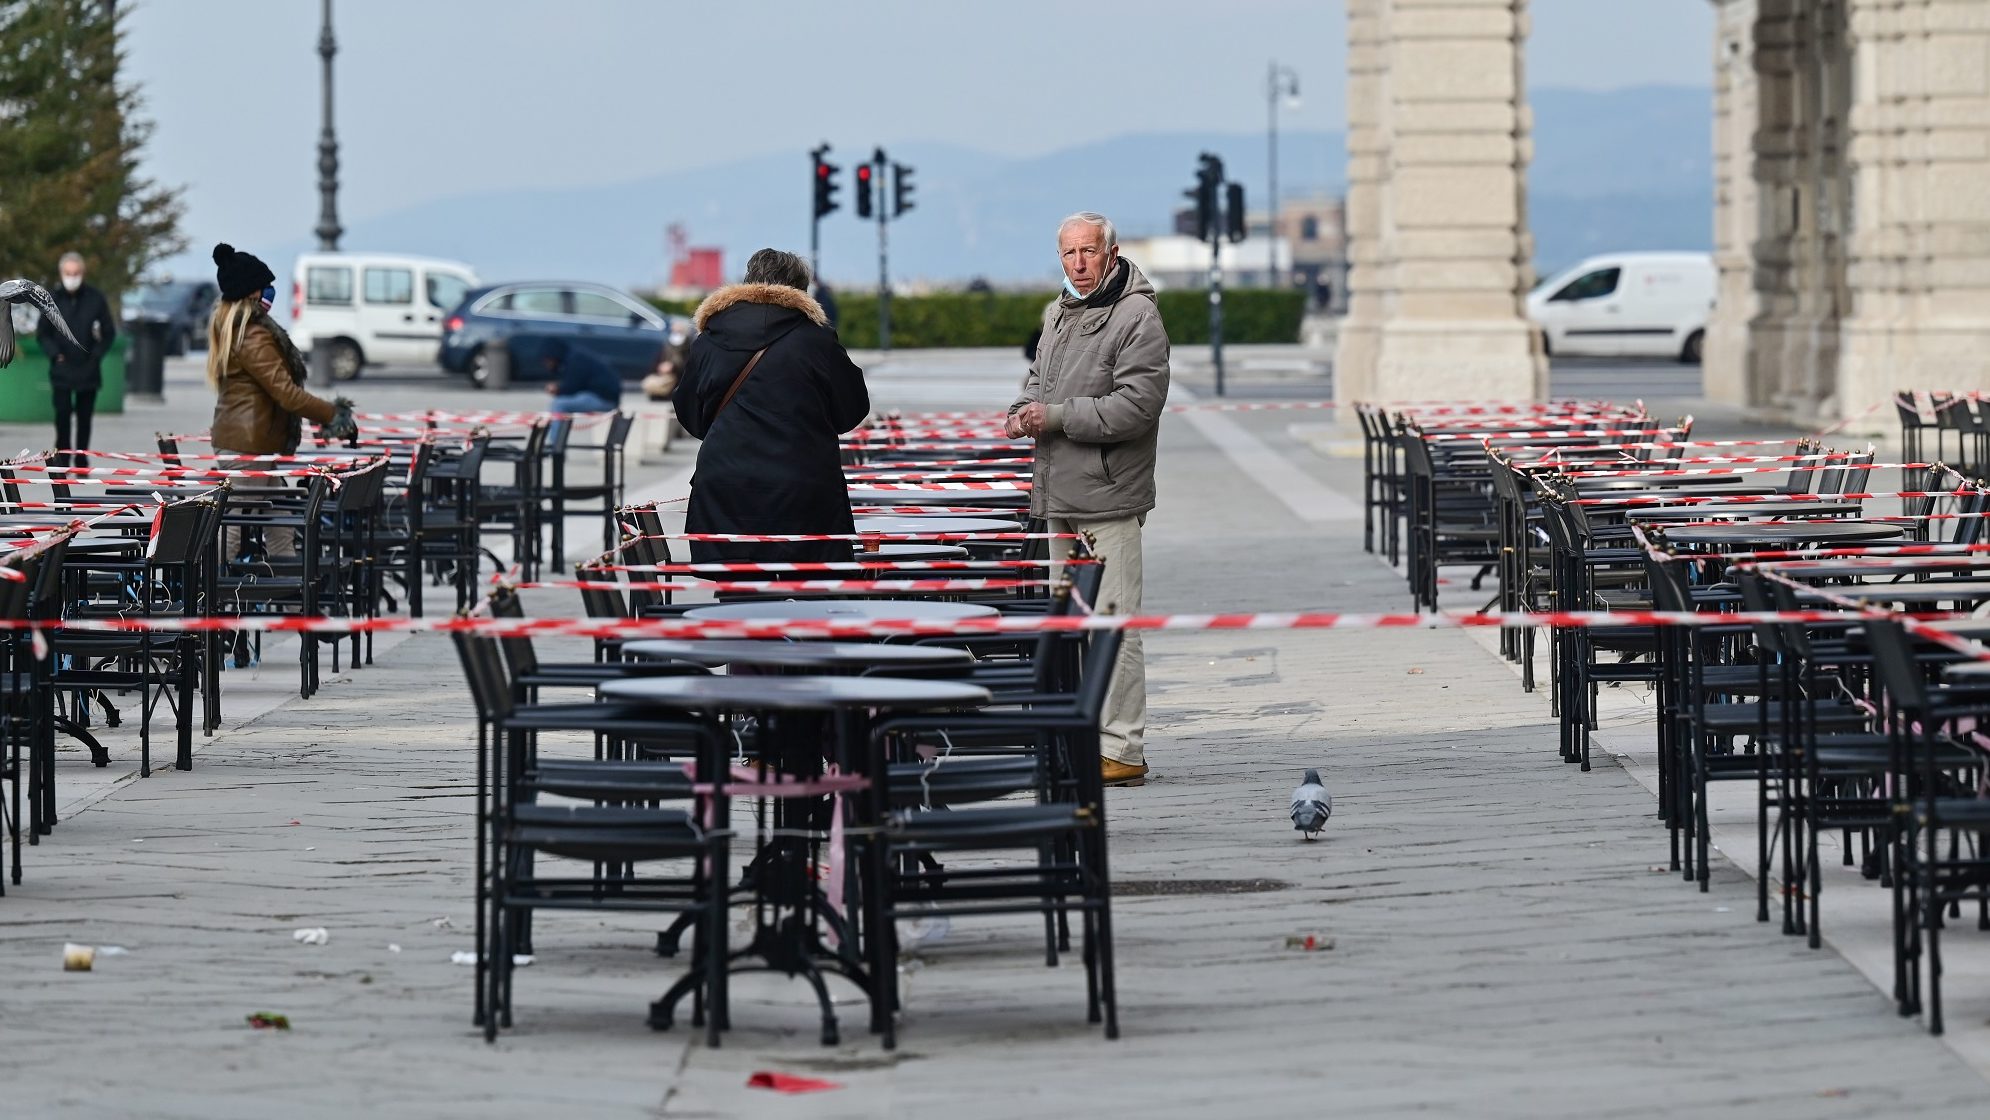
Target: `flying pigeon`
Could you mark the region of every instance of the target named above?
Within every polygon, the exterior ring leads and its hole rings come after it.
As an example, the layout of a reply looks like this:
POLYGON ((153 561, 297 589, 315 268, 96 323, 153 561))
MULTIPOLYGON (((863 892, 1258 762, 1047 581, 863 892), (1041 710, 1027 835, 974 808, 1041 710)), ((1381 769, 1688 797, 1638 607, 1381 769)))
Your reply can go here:
MULTIPOLYGON (((0 303, 11 305, 20 304, 33 304, 41 315, 51 320, 72 345, 81 346, 59 313, 48 291, 32 281, 24 279, 0 281, 0 303)), ((11 308, 0 314, 0 369, 8 366, 14 358, 16 350, 11 308)))
POLYGON ((1332 798, 1321 782, 1317 769, 1307 769, 1301 784, 1293 791, 1290 813, 1295 829, 1304 833, 1306 840, 1311 841, 1323 828, 1332 812, 1332 798))

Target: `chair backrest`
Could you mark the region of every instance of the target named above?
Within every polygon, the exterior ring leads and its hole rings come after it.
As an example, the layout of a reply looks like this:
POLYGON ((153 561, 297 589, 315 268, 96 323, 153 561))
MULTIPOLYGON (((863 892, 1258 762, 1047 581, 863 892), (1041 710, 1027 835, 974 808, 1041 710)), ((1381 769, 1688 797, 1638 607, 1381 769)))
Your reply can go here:
POLYGON ((1928 694, 1914 655, 1912 640, 1899 622, 1890 619, 1870 618, 1864 624, 1866 639, 1873 655, 1875 676, 1899 709, 1914 713, 1925 713, 1928 707, 1928 694))
POLYGON ((509 717, 515 710, 502 658, 495 639, 489 636, 466 631, 455 631, 452 635, 480 721, 488 722, 509 717))
POLYGON ((1084 717, 1096 723, 1102 713, 1110 684, 1118 659, 1118 653, 1125 639, 1125 632, 1120 627, 1091 630, 1086 637, 1087 644, 1080 672, 1079 686, 1076 695, 1076 706, 1084 717))
MULTIPOLYGON (((1808 493, 1817 475, 1821 473, 1831 473, 1811 470, 1795 470, 1789 472, 1781 491, 1786 494, 1808 493)), ((1821 450, 1821 445, 1809 440, 1800 440, 1796 447, 1795 454, 1799 456, 1813 456, 1821 450)), ((1800 466, 1812 466, 1828 460, 1816 459, 1803 459, 1793 465, 1800 466)))
MULTIPOLYGON (((500 636, 497 640, 502 652, 512 680, 537 672, 539 665, 531 639, 521 634, 500 636)), ((525 618, 522 602, 514 588, 500 586, 491 592, 488 601, 493 618, 525 618)))
POLYGON ((166 504, 158 509, 153 533, 147 549, 148 564, 160 567, 188 565, 198 558, 199 552, 207 542, 202 535, 204 529, 211 524, 213 510, 219 505, 213 497, 203 496, 166 504))
MULTIPOLYGON (((627 619, 630 615, 623 592, 605 587, 580 588, 583 607, 589 618, 627 619)), ((620 573, 581 566, 576 566, 575 573, 577 580, 596 583, 615 583, 622 582, 617 578, 620 573)))

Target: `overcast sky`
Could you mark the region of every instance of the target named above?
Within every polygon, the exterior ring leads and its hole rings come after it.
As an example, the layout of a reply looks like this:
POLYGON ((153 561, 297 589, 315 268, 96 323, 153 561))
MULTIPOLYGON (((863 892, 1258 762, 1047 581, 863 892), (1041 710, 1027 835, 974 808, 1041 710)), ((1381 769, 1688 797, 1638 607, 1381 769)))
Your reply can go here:
MULTIPOLYGON (((1263 127, 1266 65, 1273 56, 1299 73, 1304 103, 1280 117, 1292 127, 1341 128, 1344 114, 1345 6, 1335 0, 731 0, 335 0, 342 216, 349 220, 479 189, 614 181, 830 141, 846 152, 913 139, 942 139, 1018 156, 1128 132, 1263 127)), ((315 153, 319 116, 318 7, 312 0, 130 0, 127 77, 140 85, 156 128, 145 167, 154 178, 187 187, 188 231, 197 244, 221 236, 249 247, 307 235, 317 216, 315 153)), ((1712 12, 1705 0, 1533 0, 1527 80, 1537 86, 1607 89, 1641 84, 1708 85, 1712 12)))

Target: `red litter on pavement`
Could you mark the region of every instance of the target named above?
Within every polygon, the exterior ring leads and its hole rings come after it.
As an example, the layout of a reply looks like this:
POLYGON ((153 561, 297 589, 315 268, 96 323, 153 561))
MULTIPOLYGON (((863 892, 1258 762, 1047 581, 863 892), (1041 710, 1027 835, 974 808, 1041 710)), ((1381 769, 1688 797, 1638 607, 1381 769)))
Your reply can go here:
POLYGON ((786 1093, 803 1093, 839 1089, 843 1086, 837 1082, 770 1071, 756 1071, 750 1075, 745 1087, 765 1089, 786 1093))

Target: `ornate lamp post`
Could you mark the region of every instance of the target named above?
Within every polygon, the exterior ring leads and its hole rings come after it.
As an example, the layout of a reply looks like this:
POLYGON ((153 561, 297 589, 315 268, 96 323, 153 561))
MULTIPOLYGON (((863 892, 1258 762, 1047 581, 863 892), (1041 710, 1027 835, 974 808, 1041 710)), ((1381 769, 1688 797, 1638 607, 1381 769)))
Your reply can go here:
MULTIPOLYGON (((322 0, 321 29, 317 47, 321 62, 321 88, 322 122, 318 148, 318 164, 321 211, 315 231, 320 251, 337 251, 343 230, 337 218, 338 147, 334 124, 334 106, 333 61, 337 49, 332 27, 332 0, 322 0)), ((309 379, 314 386, 325 389, 334 382, 330 348, 313 339, 309 359, 309 379)), ((293 308, 293 317, 302 309, 293 308)))

